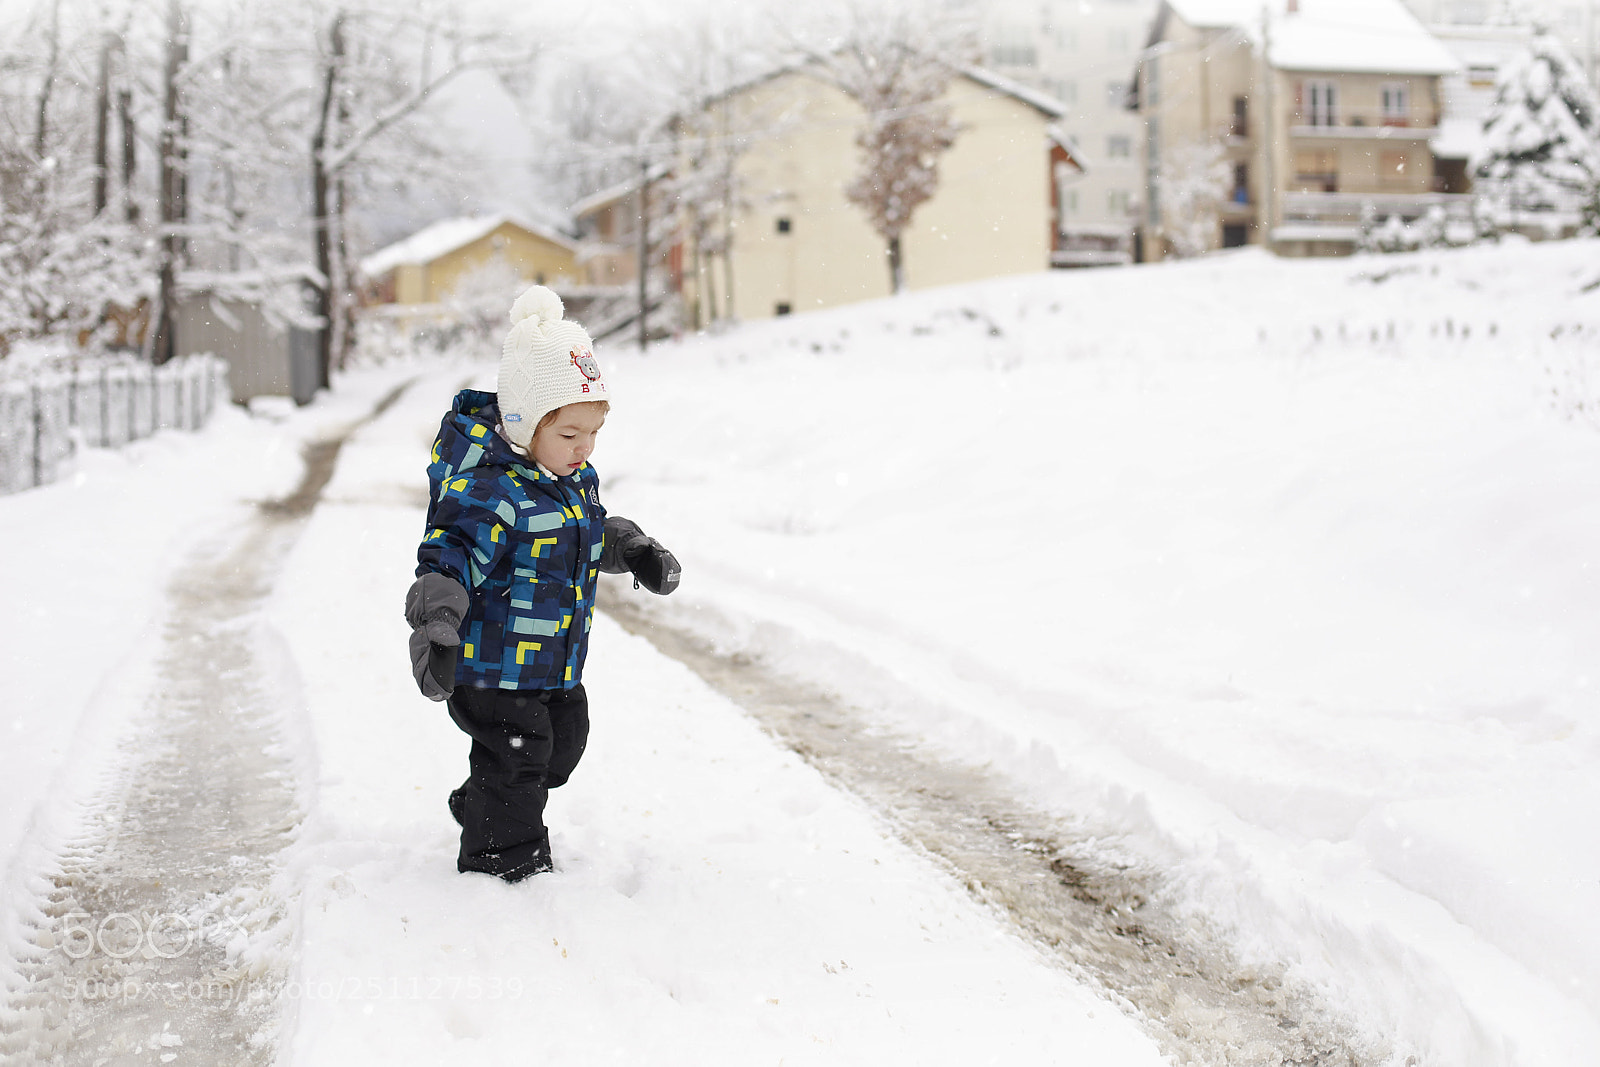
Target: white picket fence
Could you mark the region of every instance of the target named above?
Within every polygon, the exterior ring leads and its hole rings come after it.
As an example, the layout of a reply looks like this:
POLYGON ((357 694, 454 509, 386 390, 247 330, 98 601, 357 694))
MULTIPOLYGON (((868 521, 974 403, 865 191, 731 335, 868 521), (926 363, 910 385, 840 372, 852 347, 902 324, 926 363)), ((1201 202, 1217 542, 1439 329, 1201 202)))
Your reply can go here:
POLYGON ((54 482, 80 447, 117 447, 165 429, 196 430, 205 425, 218 403, 229 398, 228 363, 214 355, 186 356, 158 367, 136 360, 98 360, 61 367, 30 368, 0 380, 0 495, 54 482))

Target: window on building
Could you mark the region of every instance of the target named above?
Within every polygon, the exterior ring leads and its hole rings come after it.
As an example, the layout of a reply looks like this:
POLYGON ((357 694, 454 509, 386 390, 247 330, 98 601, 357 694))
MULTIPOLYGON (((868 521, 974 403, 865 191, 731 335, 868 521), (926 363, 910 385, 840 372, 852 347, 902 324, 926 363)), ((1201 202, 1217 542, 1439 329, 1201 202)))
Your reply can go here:
POLYGON ((1107 40, 1109 50, 1115 53, 1127 52, 1132 50, 1132 43, 1131 30, 1124 28, 1113 28, 1108 31, 1107 40))
POLYGON ((1234 163, 1232 185, 1229 198, 1234 203, 1243 205, 1249 203, 1249 168, 1247 163, 1243 162, 1234 163))
POLYGON ((1222 247, 1227 248, 1245 247, 1248 243, 1248 228, 1246 224, 1238 223, 1224 223, 1222 229, 1222 247))
POLYGON ((991 49, 991 60, 996 67, 1034 67, 1038 65, 1037 46, 1030 40, 1018 38, 996 42, 991 49))
POLYGON ((1233 98, 1232 115, 1230 130, 1231 136, 1241 138, 1248 137, 1248 98, 1244 96, 1237 96, 1233 98))
POLYGON ((1077 82, 1070 80, 1052 80, 1048 86, 1053 95, 1063 104, 1072 105, 1077 104, 1077 82))
POLYGON ((791 314, 792 308, 790 303, 786 302, 776 302, 774 309, 775 316, 786 316, 791 314))
POLYGON ((1077 190, 1068 190, 1065 195, 1065 208, 1068 214, 1076 214, 1079 209, 1079 195, 1077 190))
POLYGON ((1336 192, 1338 184, 1337 154, 1331 149, 1298 150, 1295 154, 1295 181, 1306 191, 1336 192))
POLYGON ((1410 181, 1411 174, 1411 162, 1409 154, 1401 151, 1386 151, 1380 154, 1380 180, 1387 184, 1404 184, 1410 181))
POLYGON ((1065 51, 1076 51, 1078 43, 1077 32, 1075 28, 1063 27, 1058 30, 1057 39, 1058 46, 1065 51))
POLYGON ((1382 113, 1383 126, 1406 126, 1409 118, 1409 86, 1404 82, 1384 83, 1381 89, 1382 113))
POLYGON ((1497 84, 1497 70, 1494 66, 1486 65, 1476 65, 1468 67, 1467 78, 1470 86, 1474 88, 1494 88, 1497 84))
POLYGON ((1107 212, 1113 218, 1125 217, 1130 213, 1130 193, 1125 190, 1112 190, 1107 192, 1107 212))
POLYGON ((786 234, 790 233, 792 228, 791 219, 788 217, 777 217, 775 224, 775 229, 778 234, 786 234))
POLYGON ((1107 139, 1107 157, 1113 159, 1124 159, 1131 158, 1131 138, 1125 135, 1110 135, 1107 139))
POLYGON ((1108 106, 1114 109, 1121 109, 1125 108, 1128 92, 1128 83, 1121 81, 1112 81, 1107 83, 1106 93, 1108 106))
POLYGON ((1308 80, 1301 84, 1301 112, 1307 124, 1313 126, 1338 126, 1337 99, 1337 87, 1335 82, 1320 80, 1308 80))

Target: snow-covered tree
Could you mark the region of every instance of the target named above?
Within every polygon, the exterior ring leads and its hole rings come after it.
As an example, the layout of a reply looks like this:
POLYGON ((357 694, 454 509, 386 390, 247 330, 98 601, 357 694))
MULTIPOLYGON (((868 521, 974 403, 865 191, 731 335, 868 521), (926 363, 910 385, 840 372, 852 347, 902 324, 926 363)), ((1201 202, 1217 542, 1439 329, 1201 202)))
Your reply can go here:
POLYGON ((109 318, 118 310, 132 308, 149 293, 149 263, 142 235, 126 221, 125 213, 108 207, 109 183, 94 112, 109 92, 113 54, 103 46, 102 23, 60 0, 37 3, 25 18, 0 29, 0 247, 0 356, 17 339, 61 338, 70 342, 115 332, 109 318))
POLYGON ((904 291, 906 280, 901 238, 917 208, 936 194, 940 156, 955 143, 959 129, 944 98, 954 75, 976 50, 972 24, 950 12, 937 13, 924 4, 887 3, 873 7, 853 6, 843 37, 824 48, 808 49, 816 68, 865 109, 866 119, 855 140, 861 151, 861 169, 844 191, 847 198, 863 210, 874 230, 885 240, 892 292, 904 291))
POLYGON ((1540 32, 1522 60, 1505 68, 1498 86, 1496 99, 1485 118, 1483 149, 1474 171, 1481 186, 1494 200, 1501 217, 1514 225, 1517 217, 1526 212, 1576 217, 1584 204, 1593 200, 1600 178, 1600 101, 1578 65, 1555 36, 1540 32))
POLYGON ((1161 206, 1162 230, 1174 256, 1188 258, 1217 248, 1220 211, 1232 186, 1233 172, 1222 144, 1207 140, 1193 140, 1172 144, 1162 155, 1158 183, 1158 201, 1161 206))

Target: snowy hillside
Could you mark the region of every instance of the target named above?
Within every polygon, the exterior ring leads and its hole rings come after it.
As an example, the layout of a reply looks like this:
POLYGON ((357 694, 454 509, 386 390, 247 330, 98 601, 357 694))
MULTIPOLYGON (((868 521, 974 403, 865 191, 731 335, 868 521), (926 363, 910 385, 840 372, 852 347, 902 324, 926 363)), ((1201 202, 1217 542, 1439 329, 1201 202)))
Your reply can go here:
POLYGON ((891 722, 1026 781, 1036 800, 1132 839, 1171 870, 1198 905, 1269 957, 1286 957, 1431 1063, 1586 1063, 1600 1034, 1600 856, 1596 658, 1600 637, 1600 245, 1590 242, 1345 261, 1285 262, 1252 253, 1135 271, 1030 277, 775 322, 638 356, 610 353, 618 400, 600 462, 614 508, 642 517, 684 556, 687 579, 672 616, 838 688, 891 722))
MULTIPOLYGON (((595 459, 607 504, 671 546, 684 563, 683 588, 666 601, 612 586, 628 609, 835 694, 876 732, 991 771, 1020 797, 1138 872, 1167 909, 1315 990, 1358 1028, 1362 1063, 1438 1067, 1582 1065, 1600 1048, 1599 710, 1594 676, 1600 609, 1600 242, 1572 242, 1342 261, 1283 262, 1250 252, 1151 268, 1029 276, 793 317, 637 351, 600 350, 615 402, 595 459)), ((7 989, 15 998, 52 918, 40 899, 140 750, 170 580, 253 524, 254 502, 288 491, 297 445, 349 425, 396 385, 411 383, 393 406, 356 430, 258 609, 244 612, 305 816, 269 890, 223 893, 211 909, 240 917, 250 935, 225 945, 230 967, 280 994, 281 1022, 257 1035, 279 1063, 478 1063, 501 1054, 553 1063, 1033 1063, 1154 1064, 1174 1054, 988 908, 864 800, 843 795, 689 671, 602 617, 589 663, 595 732, 580 772, 551 798, 558 871, 515 888, 453 873, 454 831, 442 798, 465 775, 465 741, 410 684, 400 606, 422 520, 425 450, 454 389, 494 380, 488 355, 472 365, 420 361, 359 371, 308 410, 224 416, 196 439, 163 436, 117 455, 87 455, 75 480, 0 501, 14 558, 95 553, 99 535, 59 516, 114 515, 126 566, 30 569, 16 579, 28 608, 0 623, 15 669, 5 708, 14 744, 1 751, 7 989), (89 602, 115 620, 90 661, 59 638, 89 602)), ((128 1033, 145 1057, 198 1050, 199 1016, 180 1013, 128 1033)))

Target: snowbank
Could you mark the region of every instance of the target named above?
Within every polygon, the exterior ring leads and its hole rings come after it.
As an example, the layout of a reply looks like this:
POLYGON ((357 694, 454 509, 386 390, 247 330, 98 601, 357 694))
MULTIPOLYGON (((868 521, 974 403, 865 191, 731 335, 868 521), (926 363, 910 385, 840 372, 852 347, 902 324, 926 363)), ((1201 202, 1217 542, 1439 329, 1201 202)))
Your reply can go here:
POLYGON ((605 352, 617 400, 597 464, 609 480, 609 502, 680 552, 686 579, 671 618, 844 691, 893 724, 1028 781, 1037 800, 1091 818, 1169 868, 1182 893, 1267 958, 1281 957, 1428 1063, 1584 1063, 1600 1035, 1600 928, 1592 914, 1600 857, 1584 844, 1600 835, 1594 649, 1600 646, 1600 435, 1595 422, 1600 303, 1594 241, 1336 261, 1280 261, 1252 252, 1157 268, 1021 278, 782 320, 638 354, 605 352))
MULTIPOLYGON (((607 500, 680 554, 685 585, 659 606, 672 621, 843 693, 875 721, 1013 777, 1023 794, 1167 872, 1169 895, 1259 959, 1279 959, 1395 1044, 1395 1064, 1544 1066, 1588 1063, 1600 1041, 1600 874, 1594 650, 1600 637, 1599 243, 1572 242, 1342 261, 1278 261, 1249 252, 1160 267, 1016 278, 796 317, 637 352, 601 351, 617 400, 597 456, 607 500)), ((499 1054, 572 1062, 1050 1062, 1157 1063, 1129 1021, 1094 1000, 693 677, 601 619, 590 666, 596 730, 585 764, 551 804, 560 871, 517 887, 453 873, 454 831, 442 799, 464 774, 465 740, 410 686, 399 607, 422 519, 424 454, 462 369, 437 366, 350 443, 274 594, 286 708, 310 813, 278 882, 293 907, 292 941, 243 947, 291 964, 284 1062, 468 1062, 499 1054)), ((298 443, 367 409, 402 372, 349 378, 333 396, 277 422, 226 412, 197 439, 164 435, 118 454, 88 452, 75 479, 0 501, 13 565, 0 637, 11 651, 0 812, 8 948, 135 712, 173 561, 296 480, 298 443)))

